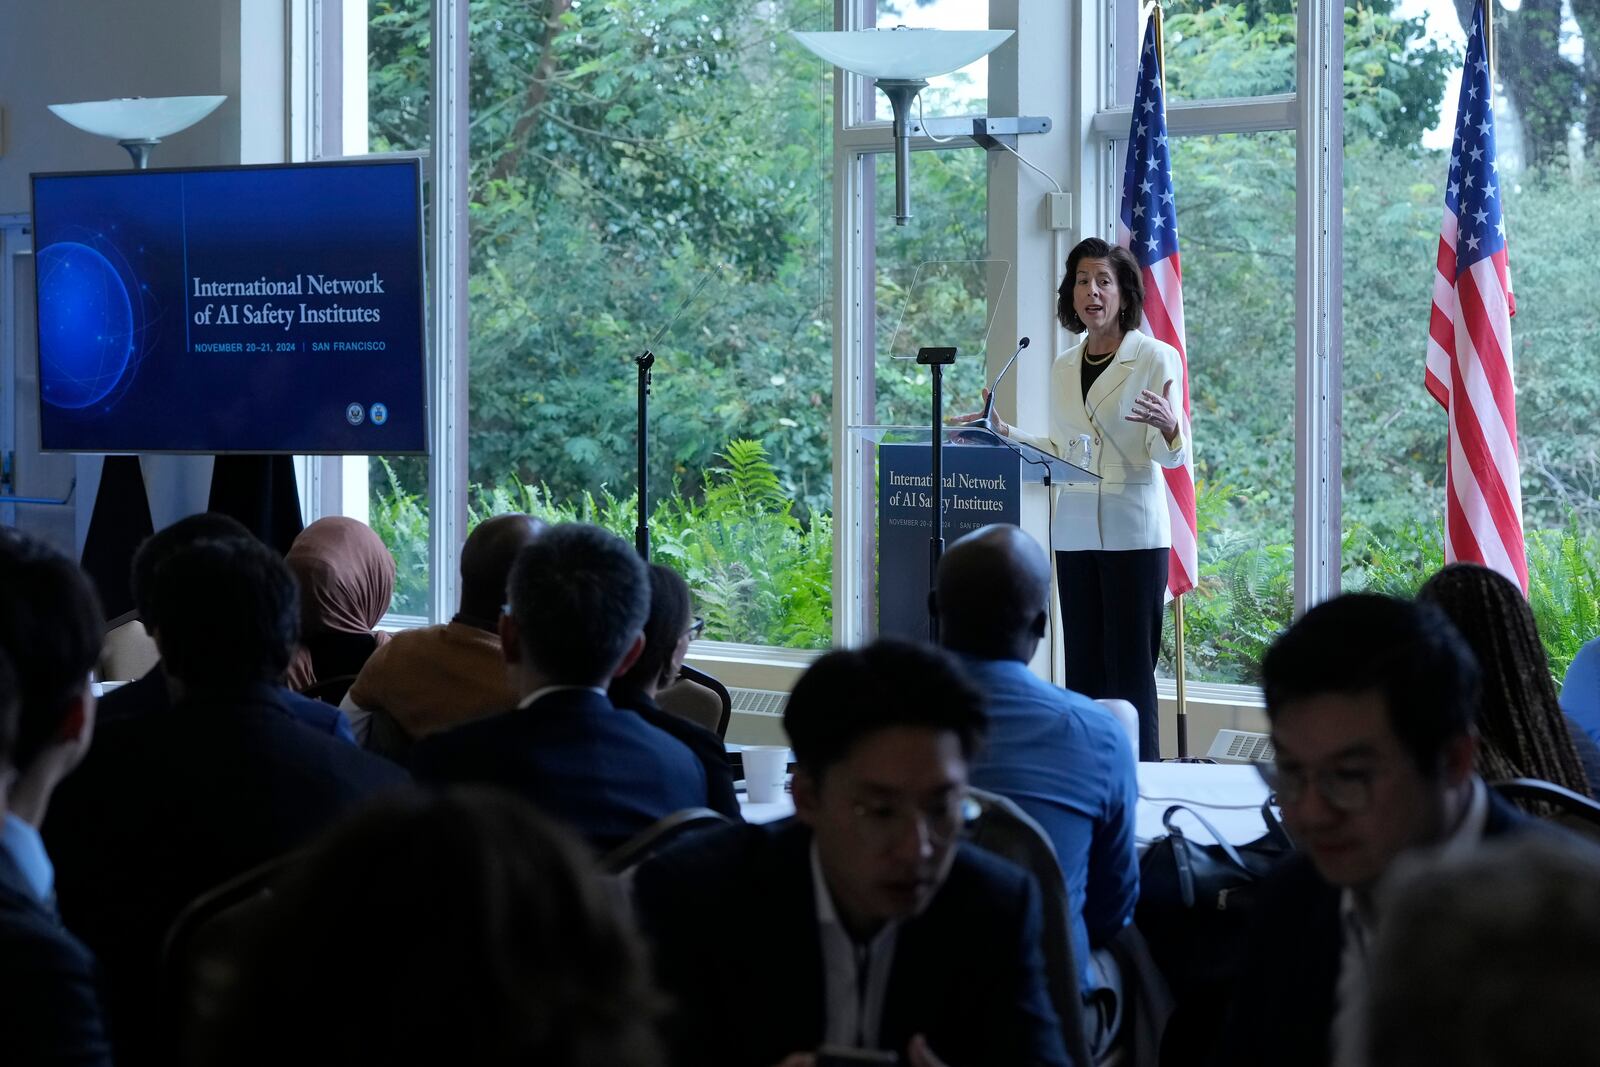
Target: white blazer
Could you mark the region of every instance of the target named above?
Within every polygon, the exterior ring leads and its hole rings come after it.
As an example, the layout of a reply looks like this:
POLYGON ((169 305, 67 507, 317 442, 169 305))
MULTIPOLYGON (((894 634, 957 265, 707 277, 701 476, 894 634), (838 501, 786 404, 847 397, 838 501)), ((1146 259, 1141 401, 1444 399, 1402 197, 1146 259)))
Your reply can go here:
POLYGON ((1084 433, 1092 440, 1092 460, 1087 468, 1100 475, 1100 482, 1059 485, 1051 546, 1058 551, 1093 550, 1127 550, 1170 547, 1172 540, 1164 479, 1157 467, 1177 468, 1185 463, 1187 454, 1186 429, 1181 409, 1181 369, 1176 349, 1135 329, 1126 334, 1112 363, 1096 379, 1085 402, 1081 376, 1087 337, 1054 361, 1050 373, 1049 435, 1039 437, 1012 427, 1010 436, 1078 463, 1079 456, 1067 454, 1068 445, 1084 433), (1171 447, 1156 427, 1125 420, 1142 388, 1159 394, 1169 378, 1174 386, 1170 399, 1180 418, 1179 432, 1171 447))

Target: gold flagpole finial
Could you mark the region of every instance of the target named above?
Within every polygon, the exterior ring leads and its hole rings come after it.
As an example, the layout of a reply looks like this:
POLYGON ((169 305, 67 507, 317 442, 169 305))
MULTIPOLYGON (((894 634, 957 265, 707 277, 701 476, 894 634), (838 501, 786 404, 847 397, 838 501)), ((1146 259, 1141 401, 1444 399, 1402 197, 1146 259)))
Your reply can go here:
POLYGON ((1163 11, 1161 6, 1159 2, 1151 4, 1150 17, 1154 20, 1155 28, 1155 44, 1158 72, 1161 79, 1162 98, 1162 108, 1165 113, 1165 98, 1166 94, 1164 48, 1164 30, 1163 11))

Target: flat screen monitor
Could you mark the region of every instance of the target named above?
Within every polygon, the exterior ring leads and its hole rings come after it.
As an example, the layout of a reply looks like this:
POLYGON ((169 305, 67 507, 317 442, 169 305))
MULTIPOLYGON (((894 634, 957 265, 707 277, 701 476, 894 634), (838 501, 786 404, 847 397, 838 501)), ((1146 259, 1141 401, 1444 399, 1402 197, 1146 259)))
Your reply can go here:
POLYGON ((286 165, 32 175, 41 446, 55 452, 401 454, 426 452, 427 422, 421 176, 419 160, 401 159, 286 165))

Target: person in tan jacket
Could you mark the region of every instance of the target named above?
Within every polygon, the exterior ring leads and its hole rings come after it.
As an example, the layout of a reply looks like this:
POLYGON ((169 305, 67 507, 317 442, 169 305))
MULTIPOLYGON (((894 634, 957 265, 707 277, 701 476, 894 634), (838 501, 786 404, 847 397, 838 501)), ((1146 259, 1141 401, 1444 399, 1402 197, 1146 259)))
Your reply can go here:
POLYGON ((400 632, 372 653, 341 704, 371 748, 386 750, 383 743, 374 744, 372 713, 380 713, 409 741, 516 705, 519 695, 510 681, 497 628, 509 573, 519 551, 545 529, 545 522, 524 514, 506 514, 483 520, 466 539, 461 558, 462 595, 459 612, 447 623, 400 632))

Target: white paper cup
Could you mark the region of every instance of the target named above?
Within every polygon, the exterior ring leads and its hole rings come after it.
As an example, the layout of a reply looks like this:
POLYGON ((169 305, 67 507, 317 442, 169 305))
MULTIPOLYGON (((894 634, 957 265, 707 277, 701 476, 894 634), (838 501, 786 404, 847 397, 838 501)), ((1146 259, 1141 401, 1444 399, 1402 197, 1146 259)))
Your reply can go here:
POLYGON ((783 795, 788 751, 787 746, 744 746, 742 753, 748 800, 752 803, 771 803, 779 801, 783 795))

